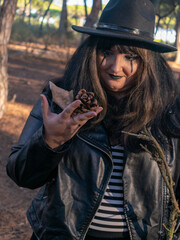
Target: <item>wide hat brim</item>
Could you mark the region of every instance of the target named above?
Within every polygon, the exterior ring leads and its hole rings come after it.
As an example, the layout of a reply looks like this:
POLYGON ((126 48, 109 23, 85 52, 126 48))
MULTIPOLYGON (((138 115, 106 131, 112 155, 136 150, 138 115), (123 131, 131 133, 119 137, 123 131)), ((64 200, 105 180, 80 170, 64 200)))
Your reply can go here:
POLYGON ((121 40, 122 44, 127 45, 139 47, 162 53, 177 51, 177 48, 173 46, 166 44, 161 43, 153 40, 141 35, 141 36, 130 33, 117 31, 100 29, 96 28, 85 27, 75 26, 77 25, 72 25, 72 29, 78 32, 90 35, 98 36, 102 37, 115 38, 119 38, 117 39, 121 40))

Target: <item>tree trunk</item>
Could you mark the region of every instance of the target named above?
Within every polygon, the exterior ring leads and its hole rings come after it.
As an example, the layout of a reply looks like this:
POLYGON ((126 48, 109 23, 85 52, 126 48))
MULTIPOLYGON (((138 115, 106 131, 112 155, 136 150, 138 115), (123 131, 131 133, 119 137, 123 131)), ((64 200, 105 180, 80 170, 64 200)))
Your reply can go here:
MULTIPOLYGON (((84 26, 88 27, 92 27, 97 23, 98 19, 99 12, 102 8, 102 1, 100 0, 93 0, 93 4, 90 15, 87 16, 86 21, 84 25, 84 26)), ((84 41, 87 36, 88 35, 82 34, 81 41, 81 42, 84 41)))
POLYGON ((4 0, 4 2, 1 8, 0 13, 0 119, 3 115, 5 110, 5 105, 7 100, 8 90, 8 84, 7 65, 8 54, 7 51, 7 45, 10 37, 11 31, 12 26, 14 18, 16 12, 17 0, 4 0))
POLYGON ((48 6, 48 7, 45 12, 42 19, 40 26, 39 32, 39 36, 41 36, 42 35, 43 23, 44 20, 49 11, 51 5, 53 1, 54 0, 50 0, 48 6))
POLYGON ((93 0, 93 4, 92 9, 90 15, 88 15, 84 26, 89 27, 93 27, 95 23, 96 24, 97 23, 99 11, 102 9, 102 4, 101 0, 93 0))
POLYGON ((179 8, 177 15, 176 26, 176 46, 179 51, 177 51, 176 59, 175 62, 180 64, 180 5, 179 8))
POLYGON ((88 13, 87 12, 87 2, 86 1, 88 0, 84 0, 84 4, 85 16, 87 20, 88 13))
POLYGON ((32 0, 29 0, 29 27, 31 24, 31 12, 32 0))
POLYGON ((24 0, 24 8, 22 16, 23 14, 23 21, 24 21, 26 14, 26 8, 28 4, 26 1, 27 0, 24 0))
POLYGON ((67 1, 65 0, 63 0, 63 4, 61 14, 59 27, 60 43, 61 44, 65 43, 65 42, 67 35, 67 29, 68 25, 67 18, 67 1))

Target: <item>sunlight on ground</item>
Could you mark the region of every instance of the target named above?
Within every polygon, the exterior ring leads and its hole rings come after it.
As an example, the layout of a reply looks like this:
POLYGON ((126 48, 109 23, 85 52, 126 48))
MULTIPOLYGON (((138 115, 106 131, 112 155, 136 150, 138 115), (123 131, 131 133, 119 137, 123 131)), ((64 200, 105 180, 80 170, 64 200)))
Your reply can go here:
POLYGON ((14 135, 14 137, 18 137, 20 134, 28 116, 32 108, 32 106, 27 105, 19 103, 14 102, 7 102, 6 107, 6 111, 2 119, 0 119, 1 132, 8 135, 14 135))
POLYGON ((46 59, 50 59, 59 61, 66 62, 74 52, 75 50, 75 48, 71 47, 65 47, 67 46, 61 47, 57 45, 49 45, 47 50, 46 48, 45 50, 45 44, 31 43, 20 42, 22 43, 15 42, 17 43, 9 44, 8 45, 8 49, 11 50, 18 51, 20 54, 20 52, 30 55, 28 56, 41 57, 46 59))

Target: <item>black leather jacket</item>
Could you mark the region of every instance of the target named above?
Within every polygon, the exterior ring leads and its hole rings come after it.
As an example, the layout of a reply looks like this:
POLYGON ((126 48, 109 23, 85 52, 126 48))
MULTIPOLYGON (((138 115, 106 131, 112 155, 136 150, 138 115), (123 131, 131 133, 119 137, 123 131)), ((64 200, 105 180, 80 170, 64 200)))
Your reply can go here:
MULTIPOLYGON (((27 215, 29 221, 38 239, 47 240, 83 240, 102 199, 110 177, 112 169, 112 158, 108 139, 105 128, 102 124, 91 130, 82 131, 71 140, 58 149, 53 150, 48 147, 43 138, 43 124, 41 112, 40 100, 31 112, 20 138, 19 145, 13 148, 7 164, 7 174, 20 186, 33 189, 41 187, 40 191, 28 210, 27 215)), ((169 193, 159 171, 156 162, 152 160, 149 154, 144 152, 127 152, 127 158, 123 175, 124 189, 124 210, 129 229, 130 239, 135 240, 143 240, 141 239, 153 240, 164 239, 164 229, 162 224, 167 222, 168 212, 169 193)), ((169 144, 165 151, 166 158, 173 176, 177 198, 180 196, 180 187, 179 183, 180 173, 180 146, 178 142, 180 135, 180 100, 177 100, 176 104, 169 112, 164 122, 164 128, 169 144)), ((156 137, 164 137, 163 132, 156 137)))

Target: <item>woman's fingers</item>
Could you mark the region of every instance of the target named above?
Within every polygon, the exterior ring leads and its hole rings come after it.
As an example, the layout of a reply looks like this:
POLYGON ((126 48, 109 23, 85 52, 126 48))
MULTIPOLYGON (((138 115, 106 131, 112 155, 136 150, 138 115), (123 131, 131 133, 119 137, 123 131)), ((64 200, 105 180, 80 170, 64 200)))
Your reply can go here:
POLYGON ((76 116, 72 117, 72 122, 75 126, 75 124, 79 125, 83 125, 84 124, 89 120, 92 118, 96 117, 103 109, 102 107, 99 107, 95 110, 97 111, 92 111, 85 113, 77 114, 76 116))
POLYGON ((49 104, 45 95, 42 94, 40 95, 41 99, 41 108, 44 121, 45 120, 47 119, 50 112, 49 104))
POLYGON ((81 105, 81 101, 79 100, 75 100, 77 101, 74 101, 65 108, 61 114, 61 117, 65 120, 69 119, 70 118, 72 114, 75 110, 76 109, 81 105))
POLYGON ((96 108, 96 113, 99 114, 103 109, 104 108, 100 106, 96 108))
POLYGON ((92 118, 97 116, 96 112, 86 112, 88 113, 83 113, 79 114, 74 117, 73 116, 74 120, 76 120, 77 122, 82 121, 86 121, 92 118))
POLYGON ((97 116, 103 109, 102 107, 96 107, 98 108, 94 111, 92 111, 82 114, 78 114, 77 116, 79 119, 78 120, 82 121, 91 119, 92 118, 97 116))

